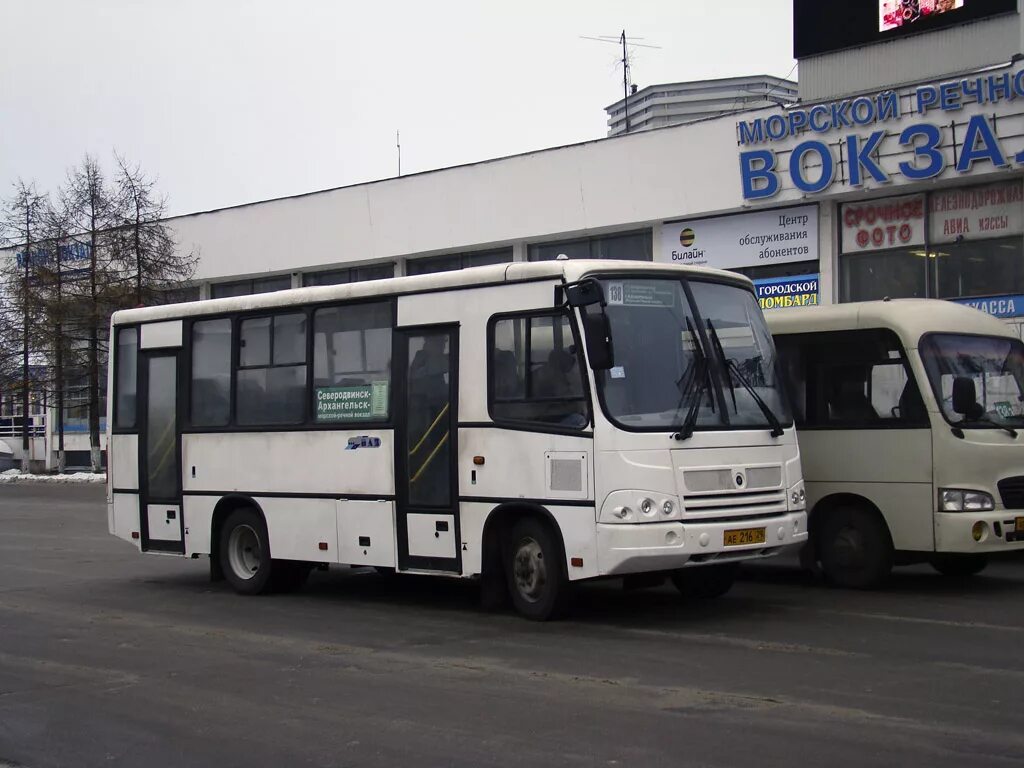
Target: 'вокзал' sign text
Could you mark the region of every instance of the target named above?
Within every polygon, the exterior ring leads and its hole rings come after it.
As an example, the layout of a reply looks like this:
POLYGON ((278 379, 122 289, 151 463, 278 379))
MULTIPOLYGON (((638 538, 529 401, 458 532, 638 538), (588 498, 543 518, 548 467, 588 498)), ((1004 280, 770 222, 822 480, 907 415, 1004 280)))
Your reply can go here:
POLYGON ((1024 151, 1012 152, 999 138, 996 121, 1004 136, 1021 134, 1007 125, 1010 115, 997 116, 990 108, 981 113, 983 105, 1002 105, 1024 96, 1024 71, 998 74, 918 87, 915 91, 901 95, 893 91, 799 109, 737 123, 738 143, 744 147, 787 142, 788 169, 779 169, 779 157, 784 153, 770 148, 743 149, 740 154, 740 170, 744 200, 770 199, 788 185, 805 194, 822 193, 837 182, 837 170, 844 168, 849 186, 858 187, 868 182, 883 184, 898 175, 908 180, 930 180, 951 167, 958 174, 969 174, 978 164, 1001 168, 1024 164, 1024 151), (915 122, 895 129, 876 126, 904 121, 905 114, 924 117, 932 112, 956 113, 968 107, 976 112, 949 123, 915 122), (838 141, 826 142, 823 137, 835 131, 847 132, 838 141))

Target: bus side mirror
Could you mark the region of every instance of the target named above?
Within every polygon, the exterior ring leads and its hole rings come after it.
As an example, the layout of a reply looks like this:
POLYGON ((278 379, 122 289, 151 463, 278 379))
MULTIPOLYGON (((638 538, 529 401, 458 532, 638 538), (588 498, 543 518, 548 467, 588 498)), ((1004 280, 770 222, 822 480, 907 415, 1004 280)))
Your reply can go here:
POLYGON ((566 299, 569 306, 576 308, 590 306, 596 304, 605 305, 603 293, 600 284, 595 280, 589 278, 579 282, 566 285, 565 290, 566 299))
POLYGON ((582 311, 583 327, 589 365, 594 371, 608 370, 614 366, 614 358, 609 320, 601 304, 586 306, 582 311))
POLYGON ((953 379, 952 398, 952 411, 962 415, 969 419, 974 419, 983 415, 983 409, 977 402, 977 395, 974 380, 969 377, 959 376, 953 379))

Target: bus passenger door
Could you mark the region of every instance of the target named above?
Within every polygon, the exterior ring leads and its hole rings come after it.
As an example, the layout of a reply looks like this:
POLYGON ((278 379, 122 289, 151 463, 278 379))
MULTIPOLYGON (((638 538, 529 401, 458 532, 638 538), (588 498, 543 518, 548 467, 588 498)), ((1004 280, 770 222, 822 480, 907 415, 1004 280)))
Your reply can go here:
POLYGON ((398 381, 396 440, 396 520, 399 570, 460 571, 457 465, 457 428, 458 328, 453 326, 429 326, 396 330, 394 370, 398 381))
POLYGON ((140 496, 140 526, 142 551, 184 553, 184 525, 182 517, 180 448, 178 417, 178 383, 179 355, 177 350, 158 349, 148 353, 144 348, 140 354, 140 434, 139 438, 140 496))

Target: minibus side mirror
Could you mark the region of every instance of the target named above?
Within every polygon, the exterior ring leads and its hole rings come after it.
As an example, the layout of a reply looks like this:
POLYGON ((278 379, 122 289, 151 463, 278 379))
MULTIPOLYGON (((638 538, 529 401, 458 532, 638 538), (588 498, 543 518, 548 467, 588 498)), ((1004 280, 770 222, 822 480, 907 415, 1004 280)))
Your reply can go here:
POLYGON ((610 325, 603 306, 599 304, 586 306, 582 311, 583 327, 589 364, 594 371, 608 370, 614 366, 614 358, 610 325))
POLYGON ((983 415, 983 408, 977 401, 977 397, 974 378, 959 376, 953 379, 952 398, 952 411, 962 415, 969 419, 975 419, 983 415))
POLYGON ((569 284, 565 286, 565 291, 567 303, 572 307, 584 307, 596 304, 604 305, 605 303, 602 289, 599 283, 593 279, 585 279, 579 282, 569 284))

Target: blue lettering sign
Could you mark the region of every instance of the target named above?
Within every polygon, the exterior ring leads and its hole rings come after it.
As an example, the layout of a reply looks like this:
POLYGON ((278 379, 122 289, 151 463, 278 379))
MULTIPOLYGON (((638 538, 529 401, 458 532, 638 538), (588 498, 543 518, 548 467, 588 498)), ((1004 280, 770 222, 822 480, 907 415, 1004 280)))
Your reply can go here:
POLYGON ((1001 318, 1018 317, 1024 315, 1024 295, 1002 295, 979 298, 964 298, 952 299, 951 301, 977 309, 993 316, 1001 318))
POLYGON ((787 307, 813 306, 819 304, 819 273, 795 276, 755 280, 754 284, 760 306, 763 310, 787 307))
POLYGON ((741 174, 743 197, 748 200, 769 198, 778 193, 780 184, 778 176, 775 172, 776 158, 775 153, 770 150, 753 150, 740 153, 741 174))

